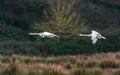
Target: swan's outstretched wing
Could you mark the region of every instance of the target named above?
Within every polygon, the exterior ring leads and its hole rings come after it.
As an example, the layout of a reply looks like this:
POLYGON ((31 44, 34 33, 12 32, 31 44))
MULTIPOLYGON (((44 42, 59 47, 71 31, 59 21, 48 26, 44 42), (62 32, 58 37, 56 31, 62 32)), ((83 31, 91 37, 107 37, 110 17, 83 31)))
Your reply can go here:
POLYGON ((92 39, 92 44, 95 44, 97 41, 97 39, 92 39))
POLYGON ((47 37, 53 38, 54 37, 61 38, 59 36, 49 32, 43 32, 43 34, 47 37))
POLYGON ((91 40, 98 39, 96 38, 98 33, 94 31, 92 31, 91 36, 91 40))
POLYGON ((92 43, 95 44, 97 41, 97 36, 99 33, 93 30, 91 36, 92 43))

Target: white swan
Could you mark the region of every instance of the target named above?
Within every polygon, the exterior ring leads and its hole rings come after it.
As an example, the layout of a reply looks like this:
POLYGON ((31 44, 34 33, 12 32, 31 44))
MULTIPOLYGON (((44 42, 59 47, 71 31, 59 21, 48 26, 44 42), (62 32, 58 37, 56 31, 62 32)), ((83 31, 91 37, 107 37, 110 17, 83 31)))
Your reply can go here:
POLYGON ((96 43, 98 39, 107 39, 104 37, 99 33, 93 30, 92 29, 92 33, 90 34, 79 34, 79 36, 86 36, 91 37, 92 43, 93 44, 95 44, 96 43))
POLYGON ((29 35, 38 35, 44 38, 44 37, 48 37, 55 38, 53 37, 61 38, 59 36, 49 32, 44 32, 40 33, 29 33, 29 35))

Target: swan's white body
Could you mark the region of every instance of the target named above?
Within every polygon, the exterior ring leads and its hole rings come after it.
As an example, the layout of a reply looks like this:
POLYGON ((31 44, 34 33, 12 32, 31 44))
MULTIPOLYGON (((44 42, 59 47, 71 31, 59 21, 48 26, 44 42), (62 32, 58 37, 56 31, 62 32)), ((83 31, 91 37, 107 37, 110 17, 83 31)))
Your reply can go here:
POLYGON ((55 37, 59 38, 59 36, 49 32, 44 32, 40 33, 29 33, 29 35, 38 35, 44 38, 45 37, 51 37, 51 38, 55 37))
POLYGON ((107 39, 104 37, 99 33, 93 30, 92 29, 92 33, 90 34, 79 34, 79 36, 86 36, 91 37, 92 43, 95 44, 96 43, 98 39, 107 39))

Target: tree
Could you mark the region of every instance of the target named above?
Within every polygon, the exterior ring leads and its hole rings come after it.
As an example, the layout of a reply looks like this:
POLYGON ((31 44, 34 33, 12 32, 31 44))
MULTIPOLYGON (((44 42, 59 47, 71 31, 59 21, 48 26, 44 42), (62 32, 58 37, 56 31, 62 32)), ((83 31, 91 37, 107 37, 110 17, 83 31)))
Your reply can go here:
POLYGON ((80 14, 77 14, 75 11, 74 6, 76 1, 74 0, 50 0, 48 1, 49 9, 45 10, 44 13, 44 18, 45 18, 44 22, 40 23, 37 23, 36 21, 35 26, 36 24, 35 28, 38 29, 40 29, 44 31, 48 31, 59 34, 59 36, 62 36, 63 35, 68 38, 68 37, 73 36, 81 32, 82 30, 83 32, 86 28, 84 25, 84 23, 79 24, 80 16, 80 14))

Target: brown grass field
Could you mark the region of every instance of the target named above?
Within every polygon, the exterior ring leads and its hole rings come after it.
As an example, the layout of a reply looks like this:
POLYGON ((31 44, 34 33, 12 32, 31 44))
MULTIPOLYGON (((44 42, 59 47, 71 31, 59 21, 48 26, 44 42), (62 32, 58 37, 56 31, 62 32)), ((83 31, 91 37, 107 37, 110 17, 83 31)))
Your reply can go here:
POLYGON ((120 52, 110 52, 106 53, 102 53, 90 55, 74 55, 56 56, 45 57, 39 56, 26 56, 20 55, 4 56, 0 56, 0 75, 120 75, 120 52))

